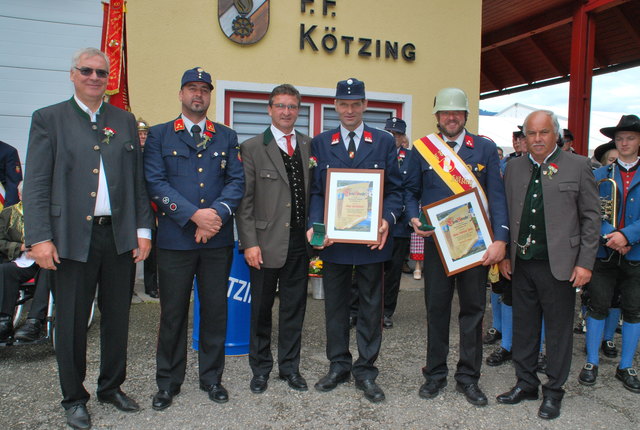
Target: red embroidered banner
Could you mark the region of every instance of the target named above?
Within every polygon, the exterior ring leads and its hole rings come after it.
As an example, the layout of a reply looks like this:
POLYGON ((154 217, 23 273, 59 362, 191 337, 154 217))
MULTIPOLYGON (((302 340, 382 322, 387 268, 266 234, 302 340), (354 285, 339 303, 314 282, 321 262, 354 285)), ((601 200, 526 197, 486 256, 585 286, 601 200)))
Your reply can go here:
POLYGON ((122 0, 111 0, 110 3, 103 2, 103 9, 104 13, 101 49, 109 57, 110 68, 106 94, 108 96, 108 102, 121 108, 126 110, 130 110, 128 97, 128 92, 126 62, 126 36, 125 23, 126 3, 122 0))

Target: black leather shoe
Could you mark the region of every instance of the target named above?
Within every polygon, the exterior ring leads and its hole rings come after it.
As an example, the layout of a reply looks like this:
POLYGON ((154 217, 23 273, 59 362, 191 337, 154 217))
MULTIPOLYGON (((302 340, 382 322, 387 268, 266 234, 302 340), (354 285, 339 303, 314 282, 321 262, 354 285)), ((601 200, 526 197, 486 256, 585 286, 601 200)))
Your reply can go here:
POLYGON ((413 271, 409 266, 407 262, 405 261, 403 264, 402 269, 402 273, 409 274, 413 272, 413 271))
POLYGON ((630 367, 629 368, 621 369, 616 367, 616 373, 615 377, 621 381, 626 389, 635 393, 640 393, 640 382, 637 377, 637 373, 634 368, 630 367))
POLYGON ((388 329, 393 327, 393 321, 391 316, 384 316, 383 319, 383 328, 384 328, 388 329))
POLYGON ((356 388, 363 391, 366 399, 374 403, 380 402, 385 400, 385 395, 382 389, 378 386, 374 380, 370 379, 363 380, 356 380, 355 384, 356 388))
POLYGON ((250 385, 250 389, 252 393, 256 394, 260 394, 266 391, 268 387, 268 375, 254 375, 251 380, 250 385))
POLYGON ((159 295, 158 290, 152 290, 147 293, 146 294, 150 297, 155 299, 159 298, 159 295))
POLYGON ((617 357, 618 351, 615 344, 613 340, 609 340, 607 341, 603 341, 601 345, 601 348, 603 353, 606 357, 613 358, 617 357))
POLYGON ((25 322, 21 327, 17 329, 14 335, 14 338, 21 341, 30 342, 34 341, 40 338, 42 327, 42 323, 40 320, 33 318, 28 318, 25 322))
POLYGON ((496 329, 492 327, 487 332, 483 339, 483 343, 486 344, 495 344, 497 341, 502 339, 502 333, 496 329))
POLYGON ((537 390, 533 392, 526 391, 516 386, 509 391, 505 393, 501 394, 496 397, 497 402, 503 404, 508 404, 512 405, 517 404, 524 400, 538 400, 538 394, 537 390))
POLYGON ((318 381, 314 386, 316 390, 323 392, 327 392, 332 390, 337 387, 338 384, 346 382, 350 380, 350 373, 348 372, 339 373, 331 371, 318 381))
POLYGON ((479 387, 477 383, 466 384, 456 383, 456 391, 464 394, 468 402, 476 406, 486 406, 488 403, 487 397, 484 394, 479 387))
POLYGON ((539 353, 537 362, 537 366, 536 370, 538 373, 542 373, 546 374, 547 364, 547 359, 545 354, 543 353, 539 353))
POLYGON ((0 342, 4 342, 10 340, 13 333, 13 325, 12 320, 10 316, 5 316, 3 315, 0 319, 0 342))
POLYGON ((87 410, 86 405, 82 404, 78 404, 73 406, 66 410, 67 425, 75 429, 91 429, 91 421, 90 416, 87 410))
POLYGON ((219 384, 213 384, 209 385, 199 384, 202 391, 208 392, 209 398, 213 401, 217 403, 225 403, 229 400, 228 391, 224 388, 222 384, 218 383, 219 384))
POLYGON ((586 363, 582 369, 579 375, 578 382, 582 385, 589 386, 593 386, 596 382, 597 377, 598 373, 598 366, 591 363, 586 363))
POLYGON ((172 404, 172 400, 175 395, 179 394, 179 390, 176 392, 172 392, 165 390, 159 390, 154 396, 152 402, 152 408, 157 411, 163 410, 167 408, 172 404))
POLYGON ((436 397, 439 393, 439 391, 447 386, 447 380, 443 379, 439 380, 429 379, 420 387, 419 391, 419 395, 421 398, 428 399, 436 397))
POLYGON ((289 387, 295 390, 300 391, 308 391, 308 386, 306 380, 301 376, 299 372, 294 372, 287 375, 281 374, 279 375, 280 379, 287 381, 289 387))
POLYGON ((97 395, 99 402, 104 403, 112 404, 118 409, 124 412, 136 412, 140 410, 139 406, 136 401, 131 398, 119 389, 117 391, 111 394, 107 395, 97 395))
POLYGON ((486 360, 486 364, 490 366, 498 366, 512 359, 512 352, 500 347, 490 355, 486 360))
POLYGON ((352 328, 356 327, 357 323, 357 316, 353 315, 349 317, 349 322, 350 328, 352 328))
POLYGON ((540 418, 549 420, 557 418, 560 414, 561 400, 559 399, 555 399, 545 396, 539 409, 538 414, 540 418))

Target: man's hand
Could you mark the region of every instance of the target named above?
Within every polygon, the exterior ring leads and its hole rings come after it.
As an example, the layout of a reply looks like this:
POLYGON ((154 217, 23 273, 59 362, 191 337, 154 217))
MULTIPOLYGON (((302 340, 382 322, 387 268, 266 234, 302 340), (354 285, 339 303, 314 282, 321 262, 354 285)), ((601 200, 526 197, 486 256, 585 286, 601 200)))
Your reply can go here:
POLYGON ((137 262, 144 261, 149 255, 151 250, 152 244, 151 239, 142 238, 138 237, 138 248, 134 249, 132 252, 134 260, 134 263, 139 263, 137 262))
POLYGON ((504 259, 506 252, 506 242, 502 241, 494 241, 488 248, 484 254, 481 261, 483 266, 490 266, 498 263, 504 259))
POLYGON ((418 236, 425 237, 429 237, 433 235, 434 234, 434 230, 429 231, 425 231, 418 229, 421 225, 419 218, 412 218, 411 221, 414 231, 418 236))
POLYGON ((259 266, 263 263, 260 246, 254 246, 244 249, 244 256, 246 261, 249 266, 254 268, 260 270, 261 266, 259 266))
POLYGON ((625 236, 620 232, 616 231, 609 234, 605 235, 605 239, 607 239, 606 246, 622 254, 622 252, 625 246, 628 246, 628 242, 625 236))
POLYGON ((512 272, 511 266, 510 259, 503 259, 499 264, 499 266, 500 272, 505 279, 510 280, 511 280, 511 276, 512 272))
MULTIPOLYGON (((334 242, 328 239, 326 235, 325 236, 322 246, 313 246, 314 249, 321 250, 333 244, 334 242)), ((307 241, 310 243, 312 239, 313 235, 313 228, 311 228, 307 231, 306 235, 307 237, 307 241)))
POLYGON ((382 249, 384 246, 388 237, 389 231, 389 225, 386 219, 382 218, 382 222, 378 232, 380 235, 380 242, 379 244, 375 244, 369 245, 370 249, 374 250, 378 249, 382 249))
POLYGON ((32 246, 30 253, 32 259, 34 259, 40 268, 52 270, 56 270, 55 263, 60 264, 60 260, 55 246, 52 241, 46 241, 32 246))
POLYGON ((196 243, 207 243, 208 240, 216 234, 211 231, 212 230, 205 230, 197 226, 196 230, 195 235, 194 233, 196 243))
POLYGON ((573 283, 573 287, 580 288, 589 282, 591 278, 592 271, 578 266, 575 266, 571 277, 569 281, 573 283))
POLYGON ((199 209, 192 215, 191 219, 200 229, 211 232, 215 235, 222 227, 222 221, 216 210, 211 208, 205 208, 203 209, 199 209))

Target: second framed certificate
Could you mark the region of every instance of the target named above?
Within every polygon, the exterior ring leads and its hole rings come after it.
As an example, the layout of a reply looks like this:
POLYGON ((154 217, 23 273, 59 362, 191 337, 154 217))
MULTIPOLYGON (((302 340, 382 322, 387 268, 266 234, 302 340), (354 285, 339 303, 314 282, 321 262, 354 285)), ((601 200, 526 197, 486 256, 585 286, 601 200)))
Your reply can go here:
POLYGON ((474 188, 423 207, 423 211, 430 224, 435 227, 434 233, 437 247, 447 275, 450 276, 470 268, 482 264, 481 260, 488 247, 493 243, 492 232, 485 212, 479 197, 478 191, 474 188))
POLYGON ((334 242, 370 244, 378 244, 380 240, 378 231, 381 223, 383 203, 384 171, 377 169, 344 169, 330 168, 327 172, 327 179, 325 197, 325 221, 327 237, 334 242))

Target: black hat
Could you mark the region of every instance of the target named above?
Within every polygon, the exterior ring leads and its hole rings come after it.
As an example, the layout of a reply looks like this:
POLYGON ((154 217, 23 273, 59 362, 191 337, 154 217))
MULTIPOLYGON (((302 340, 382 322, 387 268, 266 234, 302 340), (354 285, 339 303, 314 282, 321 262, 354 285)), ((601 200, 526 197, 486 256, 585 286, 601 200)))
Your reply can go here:
POLYGON ((399 118, 395 117, 391 117, 386 120, 386 123, 384 129, 391 132, 396 132, 401 134, 405 134, 406 132, 406 122, 403 120, 399 118))
POLYGON ((623 115, 620 120, 617 126, 613 127, 606 127, 599 130, 604 135, 612 139, 614 139, 616 132, 621 131, 629 131, 640 132, 640 118, 635 115, 623 115))
POLYGON ((616 149, 615 142, 612 140, 608 142, 600 145, 594 150, 594 158, 598 161, 600 162, 602 158, 606 153, 607 152, 612 149, 616 149))
POLYGON ((202 82, 207 83, 211 90, 213 87, 212 82, 211 75, 205 71, 200 67, 196 67, 185 71, 182 77, 181 84, 181 89, 186 84, 190 82, 202 82))
POLYGON ((521 129, 519 130, 515 131, 514 130, 512 134, 514 138, 522 137, 526 137, 521 129))
POLYGON ((365 99, 365 83, 355 78, 350 78, 343 81, 339 81, 337 84, 336 94, 335 99, 349 99, 353 100, 360 99, 365 99))

